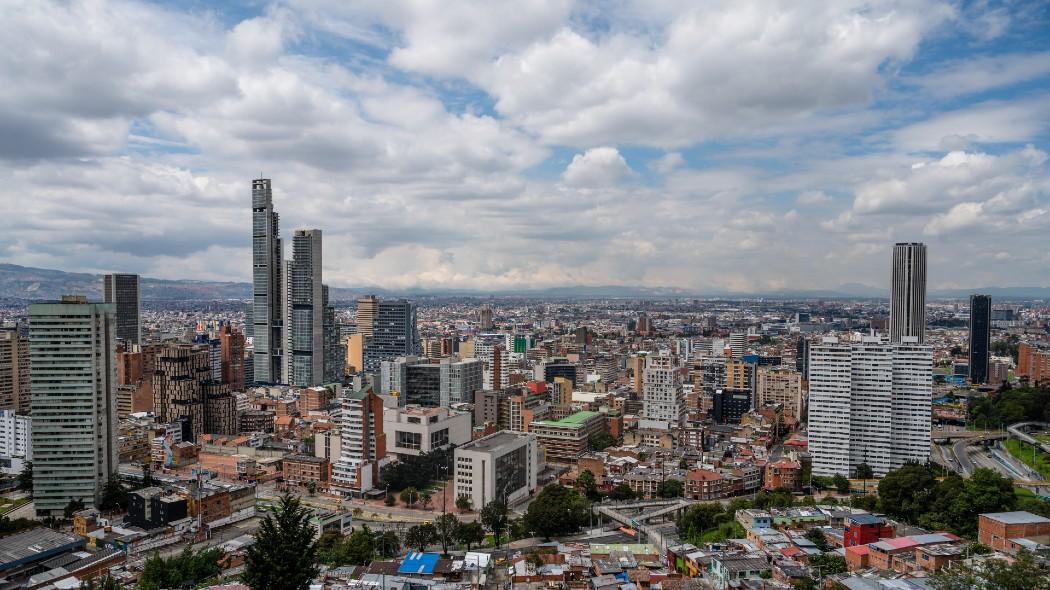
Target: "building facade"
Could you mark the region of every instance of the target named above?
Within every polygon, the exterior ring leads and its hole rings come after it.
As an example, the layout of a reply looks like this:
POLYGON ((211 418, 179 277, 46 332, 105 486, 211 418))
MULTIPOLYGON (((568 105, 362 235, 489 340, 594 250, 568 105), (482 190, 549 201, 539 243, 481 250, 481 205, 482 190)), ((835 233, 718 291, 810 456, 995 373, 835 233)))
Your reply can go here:
POLYGON ((400 456, 416 455, 463 444, 471 441, 471 417, 469 413, 455 411, 444 407, 424 407, 411 405, 405 407, 385 408, 383 429, 386 437, 386 448, 388 453, 400 456))
POLYGON ((860 342, 840 342, 837 338, 827 337, 819 344, 814 343, 810 350, 809 447, 813 462, 813 473, 817 475, 852 474, 858 464, 866 463, 880 476, 910 461, 924 463, 929 460, 930 444, 932 385, 932 348, 917 342, 917 337, 912 336, 894 344, 876 337, 866 337, 860 342))
POLYGON ((285 327, 287 342, 285 346, 286 382, 298 386, 309 386, 321 384, 324 379, 324 309, 325 298, 322 283, 322 232, 318 229, 295 229, 292 241, 293 258, 287 262, 287 305, 285 327))
POLYGON ((652 355, 647 358, 643 383, 643 414, 646 418, 668 422, 674 427, 681 424, 684 414, 684 394, 680 374, 672 356, 652 355))
POLYGON ((271 180, 259 178, 252 181, 253 293, 252 315, 253 355, 253 381, 259 383, 275 383, 281 380, 283 369, 283 332, 284 308, 282 291, 285 274, 282 269, 283 250, 279 232, 279 217, 273 207, 271 180))
POLYGON ((576 465, 577 459, 589 450, 588 444, 590 437, 605 431, 605 417, 597 412, 579 411, 557 421, 533 421, 529 426, 529 432, 535 435, 539 443, 544 448, 545 461, 576 465))
POLYGON ((33 460, 32 451, 32 420, 30 416, 21 415, 12 410, 0 410, 0 472, 9 475, 19 475, 23 470, 26 463, 33 460))
POLYGON ((534 434, 500 431, 456 448, 454 452, 455 478, 455 493, 457 498, 464 497, 468 498, 473 509, 479 510, 495 499, 505 500, 508 506, 526 499, 537 487, 537 477, 541 466, 537 439, 534 434))
POLYGON ((768 404, 782 404, 786 413, 790 413, 796 418, 802 418, 802 375, 797 371, 781 367, 759 367, 757 371, 757 393, 756 404, 758 408, 768 404))
POLYGON ((969 376, 972 384, 983 384, 989 382, 989 371, 991 327, 991 315, 992 307, 991 296, 975 294, 970 296, 969 337, 969 376))
POLYGON ((347 393, 342 399, 340 458, 333 469, 333 487, 340 493, 348 494, 367 491, 373 488, 378 482, 380 465, 386 460, 386 438, 384 428, 384 410, 382 400, 369 388, 347 393))
POLYGON ((142 338, 140 320, 141 301, 140 284, 140 277, 136 274, 117 273, 103 275, 103 292, 104 302, 115 306, 116 328, 116 338, 130 344, 142 344, 142 338))
POLYGON ((116 323, 114 306, 110 304, 88 304, 85 297, 66 297, 59 303, 32 304, 28 307, 32 398, 33 498, 37 516, 60 516, 71 499, 82 499, 87 507, 96 506, 103 486, 118 465, 118 442, 115 357, 116 323))
POLYGON ((901 342, 904 337, 917 337, 917 343, 922 344, 925 340, 926 261, 927 255, 925 243, 896 243, 893 252, 891 286, 891 305, 889 321, 890 342, 901 342))
MULTIPOLYGON (((364 346, 364 372, 374 374, 379 370, 382 361, 394 359, 401 356, 412 356, 421 353, 417 328, 417 311, 415 303, 405 300, 378 300, 375 304, 375 316, 372 322, 371 336, 366 339, 364 346)), ((360 301, 358 312, 361 313, 360 301)))
POLYGON ((0 409, 13 410, 22 413, 30 412, 31 398, 29 384, 30 373, 29 368, 29 341, 16 326, 0 328, 0 409))
POLYGON ((238 430, 236 400, 230 392, 229 385, 214 380, 209 362, 210 351, 207 345, 169 344, 156 356, 156 368, 153 375, 154 410, 159 421, 163 423, 186 419, 189 425, 189 432, 185 433, 184 440, 195 441, 202 434, 235 434, 238 430))

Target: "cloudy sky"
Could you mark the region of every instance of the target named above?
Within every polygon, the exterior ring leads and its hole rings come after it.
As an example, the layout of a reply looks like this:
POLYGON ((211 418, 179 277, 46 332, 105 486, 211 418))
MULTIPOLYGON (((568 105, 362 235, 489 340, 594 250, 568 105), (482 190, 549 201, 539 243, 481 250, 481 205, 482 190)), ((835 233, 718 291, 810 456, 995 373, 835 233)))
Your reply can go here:
POLYGON ((927 241, 932 287, 1050 285, 1050 3, 845 0, 601 0, 296 0, 236 3, 9 0, 0 5, 0 229, 0 261, 74 271, 126 270, 164 278, 248 280, 250 273, 250 179, 272 177, 284 234, 302 226, 324 229, 325 282, 338 286, 502 289, 570 285, 674 286, 700 291, 826 288, 852 282, 886 287, 893 241, 927 241))

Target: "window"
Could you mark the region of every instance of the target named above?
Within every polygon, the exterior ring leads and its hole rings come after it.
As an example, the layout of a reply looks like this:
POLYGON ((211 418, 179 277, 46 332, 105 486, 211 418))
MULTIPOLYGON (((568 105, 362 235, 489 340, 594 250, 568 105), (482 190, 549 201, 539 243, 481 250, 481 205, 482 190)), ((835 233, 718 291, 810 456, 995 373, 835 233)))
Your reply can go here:
POLYGON ((433 449, 445 446, 449 443, 448 428, 447 428, 430 433, 430 448, 433 449))
POLYGON ((421 434, 414 432, 396 431, 396 447, 416 450, 420 450, 421 446, 421 434))

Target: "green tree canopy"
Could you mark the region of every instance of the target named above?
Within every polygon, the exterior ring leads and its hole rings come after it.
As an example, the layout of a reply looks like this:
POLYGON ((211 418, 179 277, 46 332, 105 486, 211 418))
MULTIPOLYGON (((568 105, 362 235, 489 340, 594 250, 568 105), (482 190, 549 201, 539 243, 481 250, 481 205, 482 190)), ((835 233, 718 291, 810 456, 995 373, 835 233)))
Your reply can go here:
POLYGON ((1000 559, 987 559, 974 566, 958 563, 949 568, 945 568, 933 576, 929 583, 934 590, 1050 590, 1050 574, 1036 563, 1031 553, 1021 550, 1012 564, 1000 559))
POLYGON ((682 480, 672 479, 668 479, 660 483, 657 490, 657 495, 661 498, 671 498, 682 497, 684 493, 684 488, 682 480))
POLYGON ((191 546, 186 546, 181 553, 166 559, 156 553, 145 561, 142 574, 136 585, 137 590, 158 590, 170 588, 180 588, 187 585, 191 587, 218 576, 222 569, 220 563, 225 553, 220 548, 205 548, 195 552, 191 546))
POLYGON ((410 527, 405 534, 405 544, 410 547, 417 548, 419 552, 425 551, 427 547, 437 541, 438 534, 436 527, 432 524, 423 524, 410 527))
POLYGON ((870 479, 874 478, 874 471, 867 463, 861 463, 856 466, 855 471, 855 477, 859 479, 870 479))
POLYGON ((485 534, 484 526, 478 521, 469 522, 461 523, 457 532, 457 539, 466 546, 469 551, 473 545, 479 545, 484 542, 485 534))
POLYGON ((937 481, 929 466, 915 463, 909 463, 896 470, 889 473, 879 482, 878 493, 883 511, 890 515, 911 523, 916 523, 920 515, 924 513, 931 504, 933 492, 937 485, 937 481))
POLYGON ((546 486, 529 506, 524 519, 526 527, 535 534, 549 540, 553 536, 559 536, 574 533, 587 524, 590 517, 590 502, 578 494, 575 490, 556 484, 551 484, 546 486))
POLYGON ((498 499, 486 505, 482 510, 480 515, 480 519, 483 524, 494 536, 497 548, 501 546, 502 534, 507 531, 508 521, 508 510, 506 505, 502 500, 498 499))
POLYGON ((247 549, 243 581, 254 590, 306 590, 319 571, 316 565, 317 543, 314 537, 315 530, 310 521, 311 513, 293 496, 285 494, 280 499, 275 512, 267 514, 256 533, 255 542, 247 549))
POLYGON ((435 525, 439 541, 442 547, 442 553, 448 556, 449 547, 453 545, 457 538, 460 522, 454 514, 450 513, 445 513, 436 520, 435 525))

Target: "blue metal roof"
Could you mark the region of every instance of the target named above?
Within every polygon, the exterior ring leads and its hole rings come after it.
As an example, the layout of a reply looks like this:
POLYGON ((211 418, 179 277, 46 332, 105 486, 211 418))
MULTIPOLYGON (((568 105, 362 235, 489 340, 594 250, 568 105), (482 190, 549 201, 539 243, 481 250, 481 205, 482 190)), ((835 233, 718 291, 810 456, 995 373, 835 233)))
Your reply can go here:
POLYGON ((439 557, 439 553, 430 553, 410 552, 402 561, 397 573, 414 574, 432 574, 439 557))

